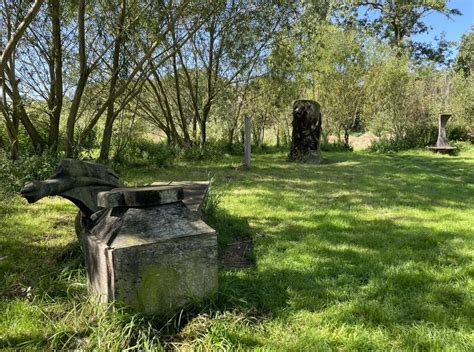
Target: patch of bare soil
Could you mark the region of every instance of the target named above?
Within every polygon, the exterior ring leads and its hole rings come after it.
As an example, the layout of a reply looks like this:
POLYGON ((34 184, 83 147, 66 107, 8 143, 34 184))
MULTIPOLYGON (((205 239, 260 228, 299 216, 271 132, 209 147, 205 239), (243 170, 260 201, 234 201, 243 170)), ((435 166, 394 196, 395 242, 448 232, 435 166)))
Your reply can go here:
POLYGON ((379 139, 380 138, 371 133, 365 133, 359 136, 351 136, 349 140, 350 144, 355 148, 363 148, 363 149, 367 148, 375 141, 379 139))
MULTIPOLYGON (((352 136, 352 134, 349 138, 349 142, 352 147, 359 149, 365 149, 369 147, 372 143, 372 142, 377 140, 380 138, 371 133, 367 132, 359 136, 352 136)), ((328 140, 332 143, 333 142, 337 141, 337 137, 335 136, 329 136, 328 140)))
POLYGON ((225 248, 219 251, 219 262, 220 266, 227 270, 237 270, 245 268, 251 267, 255 264, 252 259, 252 254, 254 246, 253 240, 251 238, 237 235, 234 238, 233 242, 231 243, 225 248))

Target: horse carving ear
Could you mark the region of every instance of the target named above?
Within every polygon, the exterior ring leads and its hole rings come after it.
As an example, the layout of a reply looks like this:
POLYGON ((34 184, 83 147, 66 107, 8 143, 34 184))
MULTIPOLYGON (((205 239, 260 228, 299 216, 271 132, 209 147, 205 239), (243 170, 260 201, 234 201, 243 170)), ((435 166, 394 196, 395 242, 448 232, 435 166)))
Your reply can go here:
POLYGON ((119 187, 119 177, 113 170, 103 165, 79 160, 69 159, 64 159, 59 164, 52 176, 43 181, 35 181, 27 183, 20 191, 21 196, 25 198, 29 203, 33 203, 47 196, 60 196, 69 200, 77 206, 85 217, 89 217, 100 209, 97 205, 97 195, 99 192, 106 191, 119 187))

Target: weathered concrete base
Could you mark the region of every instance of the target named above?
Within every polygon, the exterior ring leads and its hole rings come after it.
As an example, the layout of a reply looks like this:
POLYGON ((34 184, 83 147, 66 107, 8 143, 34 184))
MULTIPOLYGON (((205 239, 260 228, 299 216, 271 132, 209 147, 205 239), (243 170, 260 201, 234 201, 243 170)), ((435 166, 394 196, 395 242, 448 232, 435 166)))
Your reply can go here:
POLYGON ((99 297, 102 302, 114 300, 121 302, 144 314, 166 314, 187 303, 201 300, 214 294, 218 289, 217 247, 217 236, 215 231, 192 213, 181 201, 160 206, 137 208, 114 208, 106 210, 97 224, 85 237, 83 242, 90 287, 99 297))
POLYGON ((155 245, 144 245, 117 249, 113 249, 113 255, 115 299, 124 303, 146 314, 166 314, 187 303, 204 299, 216 293, 218 288, 217 273, 217 250, 215 233, 209 233, 193 238, 183 238, 173 241, 168 241, 155 245))

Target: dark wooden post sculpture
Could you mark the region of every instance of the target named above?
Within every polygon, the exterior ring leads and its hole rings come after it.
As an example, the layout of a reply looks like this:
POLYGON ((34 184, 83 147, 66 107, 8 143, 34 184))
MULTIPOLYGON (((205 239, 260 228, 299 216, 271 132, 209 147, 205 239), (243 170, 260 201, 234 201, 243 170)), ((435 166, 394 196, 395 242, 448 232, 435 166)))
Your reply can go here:
POLYGON ((320 106, 316 101, 308 100, 296 100, 293 105, 293 120, 292 124, 293 128, 291 147, 289 157, 289 161, 298 161, 320 163, 322 162, 322 157, 320 147, 321 132, 322 118, 320 106))
POLYGON ((450 114, 442 114, 439 116, 438 135, 436 145, 428 148, 434 152, 438 153, 447 154, 452 154, 457 149, 449 145, 446 133, 446 125, 448 121, 452 115, 450 114))

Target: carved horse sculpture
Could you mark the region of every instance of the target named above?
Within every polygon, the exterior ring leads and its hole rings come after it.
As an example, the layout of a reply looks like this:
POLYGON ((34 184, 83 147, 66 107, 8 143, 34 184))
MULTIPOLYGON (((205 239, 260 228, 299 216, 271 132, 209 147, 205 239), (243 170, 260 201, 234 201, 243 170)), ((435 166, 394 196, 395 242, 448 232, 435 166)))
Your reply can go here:
POLYGON ((60 196, 69 200, 75 204, 80 210, 76 219, 76 231, 79 235, 82 231, 91 221, 91 216, 101 209, 97 205, 97 193, 107 191, 119 187, 119 176, 111 169, 102 165, 84 161, 71 159, 63 159, 59 164, 53 175, 43 181, 35 181, 27 183, 20 191, 21 196, 27 199, 28 203, 33 203, 47 196, 60 196))

